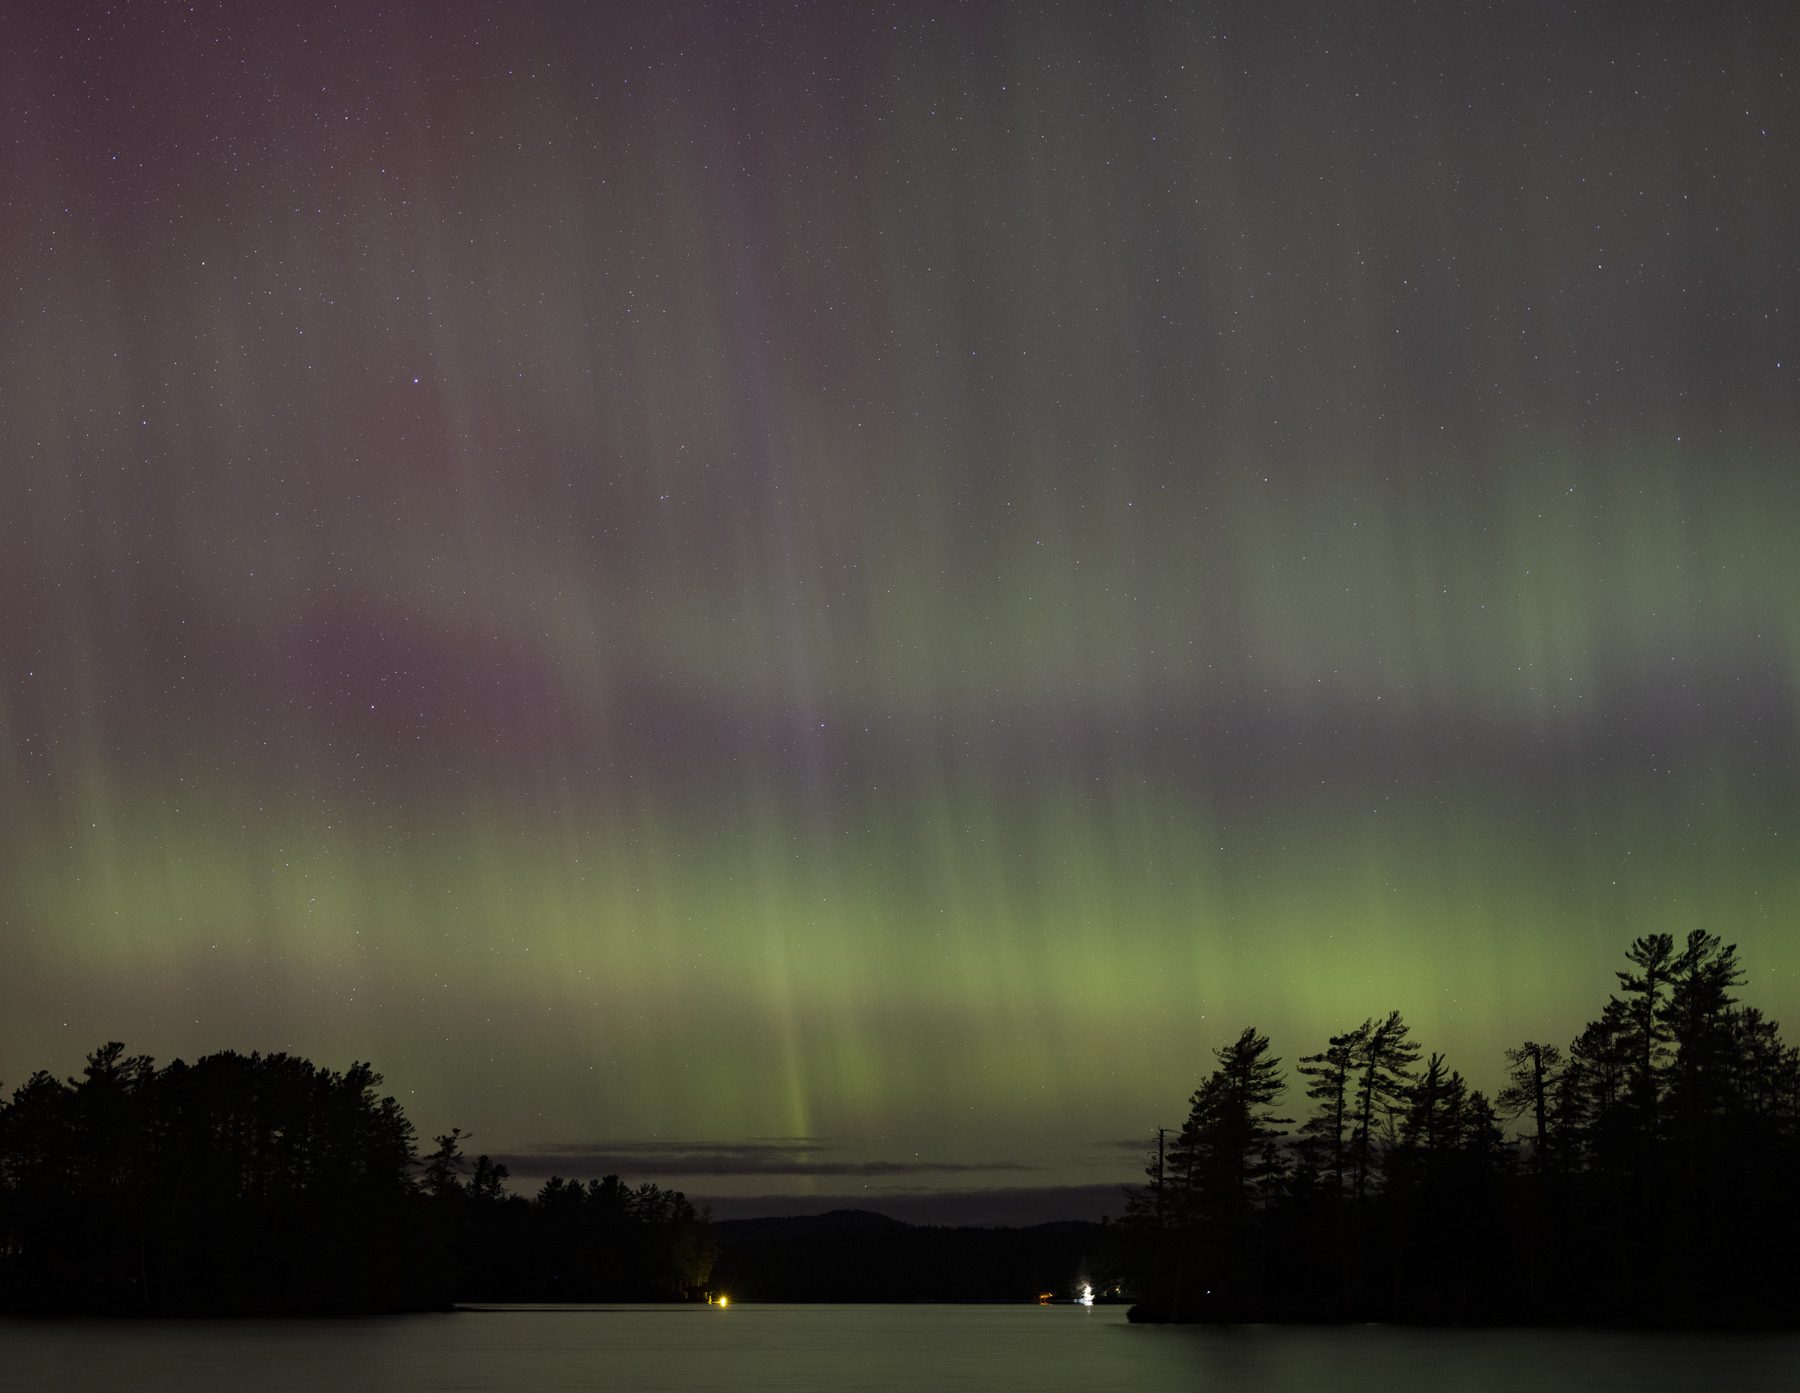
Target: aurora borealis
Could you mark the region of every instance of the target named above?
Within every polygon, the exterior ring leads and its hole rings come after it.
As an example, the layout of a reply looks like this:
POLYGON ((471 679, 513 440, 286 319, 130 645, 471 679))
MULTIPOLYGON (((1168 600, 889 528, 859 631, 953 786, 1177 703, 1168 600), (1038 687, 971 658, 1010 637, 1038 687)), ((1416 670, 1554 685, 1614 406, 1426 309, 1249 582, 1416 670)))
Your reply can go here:
POLYGON ((14 1, 0 39, 0 1071, 6 1088, 116 1037, 160 1059, 234 1047, 373 1061, 426 1134, 460 1124, 495 1154, 598 1157, 705 1197, 1120 1185, 1138 1164, 1118 1143, 1170 1122, 1224 1040, 1254 1021, 1287 1060, 1390 1007, 1482 1087, 1507 1043, 1568 1039, 1600 1005, 1632 935, 1704 927, 1741 944, 1752 1002, 1800 1022, 1800 664, 1799 23, 1779 6, 1424 7, 870 3, 132 5, 14 1))

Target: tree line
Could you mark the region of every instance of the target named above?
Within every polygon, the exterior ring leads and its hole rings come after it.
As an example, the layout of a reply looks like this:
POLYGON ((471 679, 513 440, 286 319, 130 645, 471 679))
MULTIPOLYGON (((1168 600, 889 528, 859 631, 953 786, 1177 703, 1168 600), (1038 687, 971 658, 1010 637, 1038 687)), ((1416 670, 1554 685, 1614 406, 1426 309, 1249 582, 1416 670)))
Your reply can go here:
POLYGON ((458 1299, 524 1300, 687 1299, 704 1287, 715 1249, 708 1217, 677 1191, 626 1185, 615 1176, 583 1184, 554 1177, 530 1200, 507 1192, 505 1166, 463 1155, 461 1130, 435 1138, 435 1150, 421 1155, 413 1126, 366 1062, 337 1073, 292 1055, 225 1052, 160 1068, 114 1041, 89 1054, 81 1077, 64 1080, 39 1070, 0 1104, 0 1307, 9 1311, 140 1313, 361 1312, 442 1309, 458 1299))
POLYGON ((1065 1221, 1018 1227, 914 1225, 869 1211, 836 1211, 818 1215, 722 1221, 719 1225, 720 1253, 713 1280, 732 1300, 835 1303, 966 1302, 1034 1302, 1046 1294, 1055 1299, 1071 1299, 1085 1277, 1098 1281, 1107 1268, 1112 1224, 1065 1221))
POLYGON ((1289 1080, 1267 1037, 1252 1027, 1215 1052, 1217 1066, 1192 1095, 1185 1124, 1165 1142, 1126 1201, 1127 1267, 1143 1299, 1134 1317, 1157 1320, 1403 1320, 1483 1323, 1794 1324, 1796 1308, 1792 1255, 1800 1242, 1800 1050, 1785 1044, 1775 1023, 1736 997, 1744 978, 1735 946, 1697 930, 1679 947, 1668 933, 1634 939, 1603 1011, 1565 1047, 1530 1039, 1505 1051, 1505 1084, 1491 1099, 1415 1040, 1399 1011, 1349 1027, 1294 1065, 1310 1111, 1303 1121, 1280 1115, 1289 1080))

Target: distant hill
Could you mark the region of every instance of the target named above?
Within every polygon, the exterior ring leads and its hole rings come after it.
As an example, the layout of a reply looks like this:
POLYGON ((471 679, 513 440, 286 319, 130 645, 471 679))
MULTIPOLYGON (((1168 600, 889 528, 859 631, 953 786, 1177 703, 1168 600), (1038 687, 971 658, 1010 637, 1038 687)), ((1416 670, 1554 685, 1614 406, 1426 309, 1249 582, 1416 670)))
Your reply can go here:
POLYGON ((916 1227, 872 1210, 843 1209, 812 1215, 774 1216, 721 1221, 715 1221, 713 1227, 721 1242, 746 1241, 769 1238, 788 1240, 822 1235, 852 1233, 891 1233, 916 1227))
POLYGON ((723 1221, 714 1226, 720 1246, 711 1285, 736 1300, 846 1302, 956 1302, 1031 1301, 1046 1293, 1059 1298, 1074 1297, 1083 1281, 1102 1287, 1113 1279, 1110 1226, 1073 1220, 1024 1228, 940 1227, 912 1225, 866 1210, 841 1210, 815 1215, 723 1221))

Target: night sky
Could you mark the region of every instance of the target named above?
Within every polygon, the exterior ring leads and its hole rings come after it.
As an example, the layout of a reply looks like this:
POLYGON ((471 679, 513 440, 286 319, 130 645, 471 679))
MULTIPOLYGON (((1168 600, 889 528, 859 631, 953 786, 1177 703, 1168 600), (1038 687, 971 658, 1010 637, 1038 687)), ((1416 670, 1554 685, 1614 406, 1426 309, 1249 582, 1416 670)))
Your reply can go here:
MULTIPOLYGON (((1253 1021, 1288 1061, 1390 1007, 1479 1086, 1496 1085, 1506 1043, 1568 1040, 1603 1002, 1631 936, 1701 927, 1740 943, 1752 1002, 1800 1026, 1800 24, 1791 5, 738 3, 3 3, 0 30, 0 1081, 73 1070, 107 1038, 164 1060, 231 1047, 373 1061, 425 1135, 460 1124, 523 1179, 614 1170, 710 1197, 815 1196, 921 1215, 946 1191, 1025 1191, 956 1212, 1008 1214, 1046 1187, 1126 1184, 1228 1038, 1253 1021)), ((1111 1188, 1038 1200, 1071 1213, 1118 1207, 1111 1188)))

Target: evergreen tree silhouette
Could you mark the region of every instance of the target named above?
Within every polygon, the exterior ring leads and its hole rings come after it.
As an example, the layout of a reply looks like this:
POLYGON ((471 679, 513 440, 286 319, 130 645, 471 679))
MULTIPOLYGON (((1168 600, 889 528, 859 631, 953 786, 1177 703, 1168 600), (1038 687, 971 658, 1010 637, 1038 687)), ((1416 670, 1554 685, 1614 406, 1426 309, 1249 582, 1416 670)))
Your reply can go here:
POLYGON ((1672 936, 1665 932, 1635 938, 1626 955, 1637 971, 1618 970, 1616 975, 1625 994, 1623 1017, 1628 1034, 1631 1063, 1626 1077, 1628 1097, 1633 1111, 1640 1146, 1654 1137, 1658 1123, 1661 1071, 1667 1059, 1670 1036, 1664 1005, 1676 969, 1672 936))
POLYGON ((1350 1058, 1355 1090, 1354 1102, 1355 1114, 1348 1145, 1353 1181, 1353 1196, 1359 1203, 1367 1197, 1379 1159, 1380 1134, 1390 1129, 1393 1116, 1407 1096, 1413 1083, 1408 1071, 1418 1058, 1421 1048, 1409 1039, 1409 1030, 1398 1010, 1362 1032, 1350 1058))
POLYGON ((1528 1114, 1533 1122, 1532 1145, 1532 1165, 1540 1177, 1549 1176, 1556 1168, 1556 1146, 1557 1092, 1564 1068, 1564 1055, 1556 1045, 1528 1041, 1505 1051, 1508 1082, 1494 1100, 1502 1116, 1511 1121, 1528 1114))
MULTIPOLYGON (((1342 1319, 1794 1325, 1800 1304, 1792 1258, 1800 1239, 1800 1051, 1786 1044, 1774 1022, 1737 999, 1745 979, 1735 947, 1706 930, 1691 931, 1679 951, 1669 934, 1644 935, 1629 943, 1617 990, 1565 1050, 1535 1039, 1505 1051, 1506 1085, 1492 1102, 1435 1051, 1418 1070, 1420 1052, 1398 1011, 1332 1037, 1326 1049, 1298 1061, 1313 1108, 1286 1154, 1292 1163, 1253 1170, 1230 1060, 1266 1057, 1267 1041, 1251 1032, 1216 1053, 1221 1065, 1197 1089, 1175 1150, 1174 1188, 1193 1279, 1216 1294, 1211 1301, 1170 1301, 1181 1267, 1142 1267, 1145 1313, 1183 1318, 1342 1319), (1531 1164, 1519 1169, 1503 1120, 1522 1124, 1531 1164), (1239 1255, 1255 1251, 1260 1264, 1246 1268, 1239 1255)), ((1280 1153, 1286 1137, 1259 1137, 1263 1154, 1280 1153)))
POLYGON ((1346 1191, 1347 1165, 1346 1140, 1352 1117, 1352 1068, 1374 1024, 1371 1019, 1350 1031, 1329 1038, 1326 1049, 1317 1054, 1302 1057, 1297 1064, 1299 1072, 1310 1080, 1306 1093, 1319 1106, 1301 1128, 1303 1142, 1333 1194, 1341 1198, 1346 1191))

